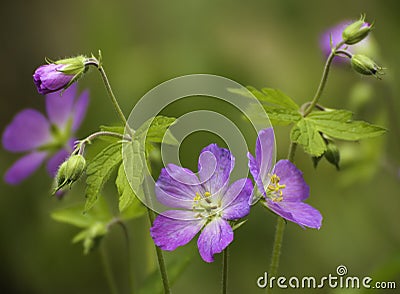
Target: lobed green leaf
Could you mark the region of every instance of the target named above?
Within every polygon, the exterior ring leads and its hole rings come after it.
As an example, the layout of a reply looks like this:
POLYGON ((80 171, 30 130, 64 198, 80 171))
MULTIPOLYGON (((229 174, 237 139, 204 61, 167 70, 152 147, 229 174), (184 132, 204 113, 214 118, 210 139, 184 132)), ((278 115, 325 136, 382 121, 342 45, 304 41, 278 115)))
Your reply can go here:
POLYGON ((88 163, 86 171, 87 176, 86 183, 87 185, 85 195, 86 193, 86 197, 85 212, 86 212, 92 208, 96 202, 101 191, 103 186, 115 168, 121 163, 122 159, 122 151, 121 153, 122 144, 121 142, 117 142, 108 146, 99 153, 97 155, 93 160, 88 163))
POLYGON ((312 121, 306 118, 302 118, 304 119, 299 120, 297 124, 292 128, 290 136, 292 142, 294 142, 303 146, 304 151, 313 156, 317 157, 322 155, 326 150, 326 145, 321 135, 316 128, 312 121))
POLYGON ((289 109, 285 108, 270 106, 263 106, 266 111, 270 120, 273 125, 283 125, 281 126, 292 124, 290 123, 296 122, 302 119, 302 115, 296 110, 289 109))
MULTIPOLYGON (((118 173, 115 184, 116 184, 119 196, 119 209, 122 214, 123 219, 130 219, 142 216, 146 212, 145 208, 137 197, 137 196, 131 187, 126 176, 125 169, 122 163, 119 168, 118 173)), ((143 193, 141 186, 135 188, 140 192, 138 193, 143 193)), ((143 173, 140 171, 141 175, 143 173)))
POLYGON ((280 107, 293 110, 298 110, 299 106, 288 96, 281 91, 277 89, 268 88, 264 88, 260 91, 253 87, 249 86, 248 89, 259 101, 268 103, 273 104, 280 107))
POLYGON ((314 125, 317 130, 331 137, 338 139, 350 141, 355 141, 368 138, 379 136, 385 133, 386 129, 376 125, 370 124, 364 121, 351 121, 352 113, 348 111, 344 110, 335 110, 333 111, 324 111, 314 112, 309 115, 306 119, 312 120, 314 125))

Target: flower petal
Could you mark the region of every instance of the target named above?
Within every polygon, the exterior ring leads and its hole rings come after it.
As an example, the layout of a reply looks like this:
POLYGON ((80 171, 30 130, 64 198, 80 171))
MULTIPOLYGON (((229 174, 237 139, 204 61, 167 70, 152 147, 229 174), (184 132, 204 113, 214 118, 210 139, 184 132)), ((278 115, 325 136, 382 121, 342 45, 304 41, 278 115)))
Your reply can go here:
POLYGON ((69 88, 62 92, 57 92, 51 93, 46 95, 46 108, 47 114, 51 123, 57 125, 60 129, 64 129, 69 120, 71 119, 74 100, 76 93, 77 88, 75 83, 69 87, 69 88))
POLYGON ((319 229, 321 226, 322 220, 322 216, 318 210, 307 204, 302 202, 287 202, 283 201, 278 203, 272 201, 268 199, 266 203, 267 203, 268 208, 274 212, 282 217, 299 225, 304 228, 304 226, 319 229))
POLYGON ((50 131, 50 126, 46 118, 39 112, 33 109, 25 109, 18 113, 6 128, 3 134, 2 141, 4 148, 9 151, 18 152, 29 151, 50 142, 52 138, 50 131))
POLYGON ((304 180, 302 173, 295 165, 288 160, 281 160, 277 162, 274 168, 274 172, 280 179, 279 184, 287 186, 281 190, 283 198, 285 202, 290 201, 301 201, 309 197, 309 187, 304 180))
POLYGON ((235 160, 231 152, 227 149, 218 147, 218 145, 214 144, 210 144, 201 151, 199 158, 198 166, 199 172, 199 177, 206 191, 212 193, 210 194, 215 194, 223 191, 220 191, 228 186, 230 174, 233 169, 235 160))
POLYGON ((253 187, 252 183, 250 179, 245 178, 238 180, 232 184, 222 198, 221 203, 223 208, 222 213, 222 218, 229 220, 234 220, 239 219, 249 214, 250 210, 250 206, 249 202, 252 194, 253 187))
POLYGON ((14 185, 18 184, 22 181, 28 177, 35 171, 36 171, 45 159, 47 155, 47 152, 33 152, 24 156, 15 162, 7 171, 3 179, 8 183, 14 185))
POLYGON ((249 166, 251 174, 255 174, 254 170, 257 169, 259 174, 254 178, 257 185, 260 191, 265 195, 265 191, 264 187, 268 186, 270 178, 269 175, 271 171, 272 165, 272 161, 274 157, 275 144, 275 140, 274 133, 272 128, 265 128, 267 129, 260 130, 256 141, 255 154, 255 161, 249 158, 249 166))
POLYGON ((54 177, 56 174, 60 165, 67 159, 70 154, 70 152, 65 149, 61 149, 56 153, 47 161, 46 168, 50 176, 54 177))
POLYGON ((80 126, 86 114, 89 102, 89 92, 90 91, 86 90, 81 93, 81 94, 75 103, 73 109, 73 119, 72 130, 75 132, 80 126))
POLYGON ((37 68, 33 75, 34 82, 36 86, 39 93, 43 95, 61 90, 63 88, 73 79, 74 75, 68 75, 60 71, 66 66, 62 64, 47 64, 41 66, 37 68))
POLYGON ((151 237, 153 238, 155 244, 161 248, 161 249, 171 251, 176 249, 177 247, 185 245, 192 240, 195 235, 199 232, 205 223, 205 220, 201 219, 194 219, 195 215, 194 212, 188 211, 180 211, 173 210, 164 212, 163 215, 157 216, 150 230, 151 237))
POLYGON ((188 169, 173 164, 169 164, 164 168, 162 169, 155 186, 155 190, 158 201, 163 204, 170 207, 192 209, 194 199, 197 193, 203 194, 202 188, 196 175, 188 169))
POLYGON ((208 224, 204 228, 199 237, 197 244, 198 244, 199 252, 203 260, 207 262, 213 262, 214 260, 213 254, 220 253, 233 241, 233 231, 231 227, 228 222, 221 218, 215 218, 208 224))

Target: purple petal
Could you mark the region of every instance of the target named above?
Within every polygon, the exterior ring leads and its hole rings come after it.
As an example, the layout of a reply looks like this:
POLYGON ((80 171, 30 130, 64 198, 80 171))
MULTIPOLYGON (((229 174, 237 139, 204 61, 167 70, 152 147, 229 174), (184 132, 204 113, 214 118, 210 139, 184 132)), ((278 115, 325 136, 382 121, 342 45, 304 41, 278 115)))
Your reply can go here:
POLYGON ((166 206, 178 208, 183 208, 191 210, 193 205, 193 201, 197 193, 203 194, 202 188, 196 175, 191 171, 173 164, 168 164, 166 167, 162 169, 155 186, 155 190, 158 201, 166 206))
POLYGON ((230 151, 224 148, 220 148, 215 144, 210 144, 201 151, 199 158, 198 166, 199 172, 199 177, 206 191, 212 193, 210 194, 215 194, 219 192, 228 185, 229 181, 230 174, 233 169, 235 160, 233 156, 230 151))
POLYGON ((268 208, 274 212, 282 217, 299 225, 304 228, 305 226, 307 227, 319 229, 321 226, 322 220, 322 216, 318 210, 307 204, 302 202, 287 202, 283 201, 279 202, 274 202, 268 199, 267 204, 268 208))
POLYGON ((89 92, 90 91, 86 90, 81 93, 81 94, 77 100, 74 105, 73 112, 73 119, 72 130, 75 132, 80 126, 84 118, 85 117, 89 102, 89 92))
POLYGON ((163 215, 157 216, 150 230, 151 237, 153 238, 155 244, 164 250, 171 251, 176 249, 177 247, 185 245, 192 240, 195 235, 199 232, 205 223, 205 220, 201 219, 193 220, 195 216, 194 212, 188 211, 180 211, 172 210, 164 212, 163 215))
POLYGON ((228 189, 221 200, 222 208, 223 206, 222 215, 223 218, 229 220, 234 220, 239 219, 249 214, 250 210, 250 206, 249 201, 252 194, 253 187, 252 183, 250 179, 240 179, 233 183, 228 189))
POLYGON ((61 149, 48 160, 46 165, 47 171, 48 172, 50 176, 54 177, 56 174, 60 165, 67 159, 71 152, 70 152, 65 149, 61 149))
POLYGON ((14 185, 18 184, 22 181, 28 177, 35 171, 36 171, 45 159, 47 155, 47 152, 33 152, 24 156, 15 162, 7 171, 4 178, 7 183, 14 185))
POLYGON ((256 142, 255 154, 255 158, 248 152, 249 164, 249 168, 252 175, 255 181, 260 192, 265 195, 265 189, 264 187, 268 186, 270 178, 269 175, 271 171, 272 161, 274 157, 275 143, 274 133, 272 128, 267 128, 259 131, 258 136, 256 142))
POLYGON ((33 75, 34 82, 36 86, 39 93, 43 95, 58 91, 67 86, 69 82, 73 79, 74 75, 68 75, 59 71, 66 65, 60 64, 47 64, 43 65, 36 69, 35 73, 33 75))
POLYGON ((50 126, 46 118, 38 111, 31 109, 25 109, 17 114, 12 121, 6 128, 3 134, 2 141, 4 148, 8 150, 8 151, 17 152, 29 151, 50 142, 52 138, 50 131, 50 126))
POLYGON ((46 95, 46 108, 47 114, 51 123, 56 125, 61 129, 65 129, 66 125, 72 116, 72 112, 74 100, 76 93, 76 83, 63 92, 50 93, 46 95))
POLYGON ((274 168, 274 173, 280 178, 279 185, 285 185, 286 187, 281 190, 284 201, 296 202, 301 201, 309 197, 309 187, 304 180, 302 173, 295 165, 288 160, 281 160, 277 162, 274 168))
POLYGON ((214 260, 213 254, 220 253, 233 241, 233 231, 231 227, 228 222, 221 218, 215 218, 208 224, 204 228, 199 237, 197 244, 198 244, 199 252, 203 260, 207 262, 213 262, 214 260))

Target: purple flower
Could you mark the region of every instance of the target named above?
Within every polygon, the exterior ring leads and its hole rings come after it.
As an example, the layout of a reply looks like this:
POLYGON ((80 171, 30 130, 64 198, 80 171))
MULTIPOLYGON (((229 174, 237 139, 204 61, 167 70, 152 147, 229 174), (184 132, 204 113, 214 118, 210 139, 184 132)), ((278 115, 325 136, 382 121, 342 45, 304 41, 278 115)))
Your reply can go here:
POLYGON ((274 149, 274 135, 272 127, 260 131, 256 142, 255 159, 249 152, 248 154, 250 171, 254 178, 258 188, 265 198, 265 205, 272 211, 278 215, 303 227, 320 228, 322 220, 322 216, 318 210, 303 202, 309 195, 309 188, 303 178, 302 173, 295 165, 288 160, 281 160, 277 162, 270 173, 271 165, 271 160, 274 149))
POLYGON ((164 212, 156 218, 150 231, 155 244, 164 250, 171 251, 190 242, 200 230, 201 232, 197 243, 200 254, 205 262, 214 262, 214 254, 222 252, 233 240, 233 231, 228 221, 241 219, 250 212, 249 202, 253 187, 250 179, 245 178, 235 181, 232 185, 228 186, 230 174, 234 166, 234 158, 230 151, 219 147, 215 143, 203 148, 199 157, 198 166, 199 170, 198 176, 191 171, 173 164, 169 164, 163 169, 156 183, 156 194, 158 201, 167 206, 177 208, 182 210, 169 210, 164 212))
POLYGON ((36 69, 33 75, 34 82, 36 86, 39 93, 43 95, 59 91, 59 90, 67 88, 83 74, 86 68, 85 65, 86 58, 83 56, 78 56, 76 57, 59 60, 53 63, 43 65, 36 69))
POLYGON ((88 91, 84 91, 76 100, 76 86, 72 86, 61 95, 56 93, 46 95, 46 107, 47 117, 36 110, 32 109, 25 109, 18 113, 4 131, 2 138, 2 142, 5 149, 12 152, 27 152, 24 156, 15 162, 7 171, 5 175, 5 181, 10 184, 16 185, 25 179, 38 169, 43 162, 47 159, 47 170, 51 177, 55 175, 59 165, 68 157, 72 150, 72 146, 74 141, 73 135, 79 127, 85 115, 87 109, 89 98, 88 91))
POLYGON ((36 86, 39 93, 43 95, 54 92, 58 91, 66 87, 71 82, 74 77, 74 74, 66 74, 61 71, 67 66, 63 64, 47 64, 41 66, 37 68, 33 76, 34 82, 36 86))

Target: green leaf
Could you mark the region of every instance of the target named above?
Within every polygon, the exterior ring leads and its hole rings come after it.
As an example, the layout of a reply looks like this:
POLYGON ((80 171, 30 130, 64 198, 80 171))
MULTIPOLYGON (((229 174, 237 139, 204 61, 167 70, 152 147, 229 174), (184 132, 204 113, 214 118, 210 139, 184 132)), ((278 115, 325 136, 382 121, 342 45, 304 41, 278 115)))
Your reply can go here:
MULTIPOLYGON (((122 214, 122 219, 130 219, 142 216, 146 212, 145 208, 135 194, 130 185, 126 176, 125 169, 122 163, 119 168, 118 173, 116 180, 116 184, 119 196, 119 209, 122 214)), ((141 187, 139 187, 139 188, 141 192, 141 187)))
POLYGON ((87 176, 86 183, 87 184, 86 191, 86 198, 85 210, 86 212, 92 208, 96 202, 101 191, 103 186, 108 179, 114 169, 121 163, 122 159, 122 152, 121 154, 122 142, 117 142, 108 146, 99 153, 93 160, 88 163, 86 171, 87 176))
POLYGON ((306 119, 308 118, 303 118, 292 128, 290 136, 292 142, 298 143, 303 146, 304 151, 313 156, 317 157, 322 155, 326 150, 326 145, 323 139, 313 123, 313 121, 306 119))
MULTIPOLYGON (((190 263, 192 256, 181 256, 178 258, 176 258, 167 262, 168 275, 171 287, 174 283, 178 278, 184 271, 190 263)), ((141 294, 151 294, 164 293, 163 289, 164 290, 159 270, 156 269, 149 275, 140 289, 138 293, 141 294)))
POLYGON ((313 112, 306 118, 312 120, 314 125, 317 130, 333 138, 344 140, 353 141, 379 136, 385 133, 386 129, 376 125, 370 124, 364 121, 350 121, 352 115, 351 112, 343 110, 335 110, 331 111, 325 111, 313 112))
POLYGON ((154 119, 150 119, 147 121, 136 131, 135 136, 139 137, 140 136, 146 136, 146 143, 150 142, 151 143, 162 143, 174 145, 178 144, 177 139, 170 133, 172 132, 167 131, 170 126, 177 120, 173 117, 160 116, 156 116, 154 119))
POLYGON ((253 87, 249 86, 248 88, 251 93, 260 101, 276 105, 286 109, 297 110, 299 109, 299 106, 288 96, 279 90, 270 88, 264 88, 260 91, 253 87))
POLYGON ((287 125, 291 123, 299 121, 302 117, 302 115, 296 110, 289 109, 285 108, 269 106, 263 106, 266 111, 270 120, 273 125, 287 125))

